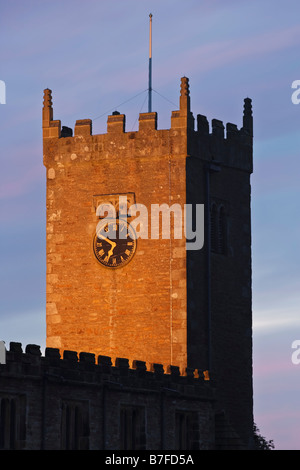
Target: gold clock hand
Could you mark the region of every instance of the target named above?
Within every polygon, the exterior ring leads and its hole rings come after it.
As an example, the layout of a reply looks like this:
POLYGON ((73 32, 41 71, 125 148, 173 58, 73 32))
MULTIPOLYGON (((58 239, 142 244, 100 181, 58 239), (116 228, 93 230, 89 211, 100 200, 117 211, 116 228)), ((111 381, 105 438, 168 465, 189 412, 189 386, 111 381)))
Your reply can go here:
POLYGON ((106 241, 110 244, 111 244, 113 248, 116 246, 116 243, 112 241, 100 234, 97 234, 97 236, 102 238, 102 239, 106 241))
POLYGON ((107 262, 111 256, 112 256, 114 248, 115 248, 116 244, 117 243, 112 242, 114 243, 114 247, 113 245, 112 247, 108 252, 108 257, 107 262))
POLYGON ((110 240, 99 233, 98 235, 97 233, 98 238, 100 237, 104 240, 108 242, 111 246, 111 249, 108 251, 107 256, 108 254, 107 262, 111 256, 112 256, 114 248, 115 248, 116 244, 116 243, 110 240))

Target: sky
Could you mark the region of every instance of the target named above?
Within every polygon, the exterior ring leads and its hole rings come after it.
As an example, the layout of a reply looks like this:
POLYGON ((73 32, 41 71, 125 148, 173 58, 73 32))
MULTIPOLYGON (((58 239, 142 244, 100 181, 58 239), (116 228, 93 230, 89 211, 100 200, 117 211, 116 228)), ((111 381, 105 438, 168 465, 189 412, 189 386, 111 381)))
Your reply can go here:
POLYGON ((252 192, 252 230, 254 419, 262 435, 268 440, 272 439, 277 450, 300 450, 300 365, 292 362, 293 342, 300 339, 299 209, 300 131, 300 104, 292 103, 292 83, 300 78, 299 46, 300 42, 300 0, 210 0, 111 0, 50 0, 0 0, 0 78, 6 85, 5 104, 0 104, 0 279, 0 339, 5 341, 8 349, 11 341, 21 342, 24 348, 29 342, 45 347, 45 170, 43 163, 41 116, 44 88, 51 88, 53 97, 54 117, 73 129, 76 119, 93 119, 93 134, 105 133, 107 116, 116 110, 126 115, 126 131, 136 130, 139 112, 147 112, 149 13, 153 13, 153 110, 158 112, 158 128, 169 128, 171 112, 179 107, 180 77, 188 76, 190 83, 192 113, 206 115, 210 123, 213 118, 242 126, 243 100, 248 97, 252 98, 254 122, 254 172, 251 178, 252 192))

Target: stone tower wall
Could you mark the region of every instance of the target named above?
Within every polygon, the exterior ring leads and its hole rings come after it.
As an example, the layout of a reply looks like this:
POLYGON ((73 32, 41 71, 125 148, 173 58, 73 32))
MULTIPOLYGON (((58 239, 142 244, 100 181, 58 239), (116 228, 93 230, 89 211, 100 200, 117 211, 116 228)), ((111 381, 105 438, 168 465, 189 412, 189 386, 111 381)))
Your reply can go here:
POLYGON ((181 108, 172 118, 171 130, 156 130, 156 113, 140 114, 138 132, 125 133, 125 116, 117 114, 108 117, 107 133, 103 135, 92 135, 92 124, 90 120, 76 121, 74 136, 62 137, 59 121, 53 121, 51 90, 45 90, 43 115, 44 161, 47 171, 47 346, 62 349, 86 350, 96 354, 108 354, 114 358, 119 356, 146 357, 148 363, 161 361, 165 364, 175 363, 183 370, 187 366, 186 271, 185 239, 151 239, 151 221, 149 217, 149 239, 138 239, 138 247, 133 260, 125 267, 114 270, 101 267, 95 259, 92 248, 92 242, 97 224, 96 208, 99 197, 110 199, 120 194, 131 194, 137 204, 143 204, 150 212, 151 204, 179 204, 183 207, 186 201, 186 97, 181 98, 181 108))
POLYGON ((252 329, 251 296, 251 189, 253 127, 251 99, 244 99, 243 127, 213 119, 210 126, 205 115, 197 115, 196 124, 191 112, 188 78, 181 79, 179 110, 172 113, 170 130, 157 130, 157 113, 140 114, 138 132, 126 132, 125 116, 116 113, 108 117, 106 135, 92 135, 92 122, 88 119, 75 122, 74 136, 53 118, 51 90, 45 90, 43 114, 44 158, 47 174, 47 346, 62 350, 70 349, 115 357, 143 358, 149 365, 157 362, 176 365, 184 372, 187 367, 209 370, 216 380, 218 403, 248 445, 252 430, 252 329), (185 239, 139 239, 137 253, 126 267, 111 271, 98 265, 91 248, 93 236, 97 222, 96 212, 97 196, 130 194, 136 202, 148 207, 152 204, 205 204, 205 240, 203 250, 185 251, 185 239), (212 219, 214 210, 223 215, 224 227, 212 219))

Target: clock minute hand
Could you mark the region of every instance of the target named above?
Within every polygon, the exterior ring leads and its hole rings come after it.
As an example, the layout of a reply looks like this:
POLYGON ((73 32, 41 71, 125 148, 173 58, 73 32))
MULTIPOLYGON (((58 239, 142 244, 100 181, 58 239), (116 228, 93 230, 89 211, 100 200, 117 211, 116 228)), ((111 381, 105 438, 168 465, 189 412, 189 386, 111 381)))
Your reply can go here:
POLYGON ((110 244, 112 245, 112 250, 116 245, 116 243, 112 241, 100 234, 97 234, 97 236, 102 238, 102 239, 106 241, 110 244))

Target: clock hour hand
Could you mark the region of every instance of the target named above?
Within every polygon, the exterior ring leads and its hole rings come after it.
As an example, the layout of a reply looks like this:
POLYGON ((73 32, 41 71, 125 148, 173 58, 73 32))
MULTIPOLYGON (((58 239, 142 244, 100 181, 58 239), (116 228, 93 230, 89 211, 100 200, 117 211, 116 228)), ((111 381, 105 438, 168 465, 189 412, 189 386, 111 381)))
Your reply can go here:
POLYGON ((108 257, 107 262, 111 256, 112 256, 114 248, 115 248, 116 244, 117 243, 111 242, 115 244, 111 246, 113 247, 108 251, 107 255, 108 253, 108 257))

